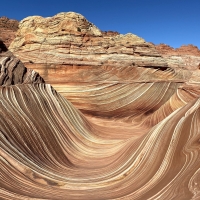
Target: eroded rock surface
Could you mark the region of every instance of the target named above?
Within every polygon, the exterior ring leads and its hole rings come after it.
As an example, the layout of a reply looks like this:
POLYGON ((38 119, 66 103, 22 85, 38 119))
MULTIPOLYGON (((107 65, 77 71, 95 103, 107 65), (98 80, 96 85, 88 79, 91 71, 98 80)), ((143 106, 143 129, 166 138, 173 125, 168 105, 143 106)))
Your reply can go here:
POLYGON ((13 55, 10 51, 8 51, 5 45, 1 40, 0 43, 0 85, 3 86, 5 85, 6 86, 17 84, 28 83, 40 83, 44 82, 43 80, 38 73, 31 69, 27 69, 20 60, 13 55))
POLYGON ((133 65, 141 67, 167 67, 165 60, 160 56, 152 44, 146 42, 141 38, 133 34, 129 34, 123 35, 115 33, 105 33, 99 30, 96 26, 89 22, 81 15, 76 13, 71 12, 69 13, 60 13, 51 18, 33 17, 29 17, 21 21, 19 25, 19 29, 16 36, 17 36, 10 47, 10 50, 16 54, 25 63, 33 62, 34 63, 43 70, 45 64, 48 65, 54 65, 89 66, 123 66, 128 66, 133 65))
POLYGON ((24 67, 2 44, 1 51, 1 75, 7 77, 0 88, 0 199, 49 199, 62 200, 67 198, 71 200, 84 199, 94 200, 103 199, 132 199, 136 200, 151 199, 171 200, 176 199, 200 199, 200 180, 199 163, 200 158, 199 141, 200 105, 200 77, 196 70, 190 70, 186 67, 179 68, 173 65, 156 50, 155 46, 132 34, 122 35, 112 32, 104 33, 91 23, 86 20, 81 14, 71 13, 61 13, 51 18, 33 17, 28 17, 20 23, 16 38, 10 47, 13 52, 25 62, 26 66, 36 70, 42 74, 46 82, 52 84, 58 92, 54 90, 50 84, 45 84, 39 79, 32 78, 24 82, 24 67), (16 76, 21 77, 20 81, 14 81, 16 76), (15 68, 20 70, 15 73, 15 68))
POLYGON ((16 33, 18 29, 18 25, 19 23, 17 20, 13 20, 6 17, 0 17, 0 40, 2 40, 5 44, 7 47, 8 48, 10 44, 13 40, 15 37, 15 33, 16 33))
MULTIPOLYGON (((172 113, 165 117, 161 122, 149 129, 138 123, 125 123, 113 120, 98 124, 91 119, 87 119, 64 98, 52 90, 51 85, 40 84, 22 84, 0 87, 0 117, 0 174, 0 198, 5 199, 50 199, 61 200, 65 199, 78 200, 89 199, 93 200, 104 199, 161 199, 165 200, 180 199, 199 199, 200 188, 199 183, 199 161, 200 157, 199 146, 200 101, 199 97, 192 99, 188 104, 180 97, 190 100, 184 96, 179 95, 169 101, 167 107, 162 108, 154 120, 168 112, 172 113), (179 105, 178 110, 170 110, 179 105), (179 102, 184 103, 181 107, 179 102)), ((156 107, 157 96, 153 94, 154 99, 153 103, 156 107)), ((152 94, 150 87, 148 91, 152 94)))
POLYGON ((73 12, 68 13, 60 13, 52 17, 44 18, 39 16, 35 16, 26 18, 20 22, 18 31, 15 39, 11 45, 10 50, 25 63, 28 68, 33 69, 40 73, 46 82, 52 84, 58 92, 62 94, 78 108, 85 113, 112 117, 114 112, 123 113, 121 110, 130 110, 129 115, 135 113, 134 109, 129 109, 134 101, 134 95, 130 94, 127 96, 128 92, 137 85, 141 85, 145 83, 157 85, 161 84, 161 89, 167 83, 173 84, 176 89, 182 84, 188 82, 192 78, 193 82, 198 82, 198 74, 194 78, 191 71, 186 67, 183 58, 166 54, 164 50, 167 47, 160 48, 150 43, 145 42, 145 40, 133 34, 122 35, 116 32, 103 32, 81 15, 73 12), (121 106, 121 102, 127 102, 128 107, 121 106), (120 89, 112 89, 116 87, 120 89), (106 95, 109 94, 110 98, 106 95))
POLYGON ((164 44, 160 44, 160 45, 155 46, 158 51, 166 60, 166 61, 170 67, 177 68, 182 68, 194 71, 196 70, 200 70, 200 51, 197 46, 191 45, 184 45, 179 48, 174 49, 168 45, 164 44))

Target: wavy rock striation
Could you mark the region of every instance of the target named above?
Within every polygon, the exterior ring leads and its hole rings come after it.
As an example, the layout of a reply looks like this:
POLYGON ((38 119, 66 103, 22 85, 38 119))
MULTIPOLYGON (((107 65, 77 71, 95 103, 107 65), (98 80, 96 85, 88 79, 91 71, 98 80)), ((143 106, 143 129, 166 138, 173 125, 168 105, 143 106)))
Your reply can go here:
POLYGON ((200 75, 185 68, 170 67, 169 63, 158 52, 153 45, 132 34, 122 35, 113 32, 105 33, 86 20, 81 14, 71 13, 61 13, 51 18, 33 17, 26 18, 20 23, 16 38, 9 48, 31 68, 27 70, 22 63, 1 45, 1 77, 6 77, 1 80, 0 96, 0 198, 21 200, 28 199, 52 199, 59 200, 68 199, 72 200, 85 199, 97 200, 102 199, 132 199, 136 200, 151 199, 169 200, 174 199, 200 199, 200 170, 199 166, 200 154, 199 144, 200 134, 199 130, 200 118, 200 75), (42 78, 32 70, 33 68, 42 74, 47 83, 45 84, 42 78))
POLYGON ((35 83, 44 82, 42 78, 39 75, 39 74, 31 69, 27 69, 20 60, 13 55, 10 51, 7 51, 5 44, 0 41, 0 71, 1 69, 0 78, 0 85, 3 86, 7 86, 16 84, 29 83, 35 83))
POLYGON ((0 184, 0 198, 6 199, 94 199, 198 199, 200 190, 199 179, 199 161, 200 157, 199 146, 200 101, 199 97, 177 109, 152 128, 145 129, 135 124, 122 127, 120 131, 117 126, 110 127, 95 124, 88 120, 63 97, 54 91, 49 84, 36 83, 38 84, 19 84, 0 88, 0 111, 1 115, 0 126, 0 184))

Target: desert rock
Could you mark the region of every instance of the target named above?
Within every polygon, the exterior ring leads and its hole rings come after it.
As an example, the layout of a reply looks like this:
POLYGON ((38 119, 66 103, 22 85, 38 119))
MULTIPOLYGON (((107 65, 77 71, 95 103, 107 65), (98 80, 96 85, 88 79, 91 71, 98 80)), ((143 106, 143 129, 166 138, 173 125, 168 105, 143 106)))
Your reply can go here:
POLYGON ((191 45, 184 45, 179 48, 174 49, 168 45, 164 44, 160 44, 155 46, 158 51, 166 60, 166 61, 170 67, 175 68, 181 68, 190 70, 195 71, 195 70, 199 70, 200 62, 200 51, 197 46, 191 45))
POLYGON ((13 55, 10 51, 8 51, 5 45, 1 40, 0 42, 0 85, 2 86, 6 86, 18 84, 27 83, 43 83, 44 81, 40 76, 38 73, 31 69, 27 69, 20 60, 13 55))
MULTIPOLYGON (((145 42, 145 40, 131 33, 123 35, 115 32, 103 32, 90 22, 85 19, 82 15, 76 13, 70 12, 68 13, 60 13, 52 17, 44 18, 39 16, 29 17, 21 21, 16 36, 9 49, 19 58, 24 62, 27 67, 36 71, 43 77, 46 83, 52 84, 54 88, 72 102, 78 108, 87 113, 94 112, 108 116, 112 115, 112 111, 107 110, 103 105, 104 97, 99 100, 94 98, 87 98, 87 95, 94 95, 93 92, 101 85, 101 93, 103 96, 105 92, 113 87, 108 87, 110 84, 122 86, 124 84, 130 83, 134 84, 148 82, 157 82, 162 81, 167 78, 168 81, 177 82, 184 82, 189 79, 191 73, 187 71, 176 71, 168 65, 166 61, 158 52, 153 44, 145 42), (87 92, 81 96, 77 89, 87 92)), ((120 108, 120 100, 117 100, 118 103, 112 105, 117 105, 114 109, 120 108)))
POLYGON ((0 199, 52 199, 59 200, 68 199, 72 200, 127 199, 141 200, 148 199, 199 199, 200 189, 199 181, 200 177, 199 164, 200 157, 199 142, 200 106, 200 77, 197 70, 190 70, 186 67, 179 68, 166 58, 156 49, 154 45, 133 34, 121 35, 115 32, 103 32, 85 19, 81 14, 71 13, 61 13, 51 18, 29 17, 21 21, 16 37, 10 47, 15 56, 6 49, 5 45, 0 44, 1 52, 0 56, 1 70, 0 77, 6 77, 1 79, 0 96, 0 199), (32 69, 40 73, 46 82, 36 73, 32 69), (18 59, 23 59, 25 66, 18 59))
POLYGON ((6 17, 0 17, 0 40, 2 40, 5 44, 7 47, 8 48, 10 44, 13 40, 15 37, 15 33, 16 33, 18 29, 18 25, 19 23, 17 20, 13 20, 6 17))

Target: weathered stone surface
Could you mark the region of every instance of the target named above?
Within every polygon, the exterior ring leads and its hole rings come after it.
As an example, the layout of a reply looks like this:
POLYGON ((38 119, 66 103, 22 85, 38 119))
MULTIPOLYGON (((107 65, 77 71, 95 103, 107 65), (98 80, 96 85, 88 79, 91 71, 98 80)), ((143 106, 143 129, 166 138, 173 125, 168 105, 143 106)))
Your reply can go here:
POLYGON ((34 83, 44 83, 44 80, 40 77, 38 73, 31 69, 27 69, 20 60, 13 55, 10 51, 8 51, 5 45, 1 40, 0 43, 0 86, 6 86, 25 83, 27 84, 34 83))
POLYGON ((101 32, 98 28, 88 21, 81 15, 76 13, 71 12, 69 13, 60 13, 51 18, 33 17, 29 17, 21 21, 19 25, 19 29, 16 36, 17 36, 10 47, 10 50, 16 54, 23 62, 27 63, 31 61, 36 64, 55 64, 78 65, 101 66, 107 63, 111 66, 121 66, 122 63, 127 66, 133 64, 137 66, 145 66, 166 67, 166 64, 164 60, 158 53, 152 44, 146 42, 141 38, 132 34, 121 35, 117 33, 107 33, 101 32))
POLYGON ((200 64, 200 51, 197 46, 191 45, 184 45, 179 48, 174 49, 168 45, 162 44, 155 46, 158 51, 166 60, 166 61, 170 67, 177 68, 183 68, 191 70, 199 70, 200 64))
MULTIPOLYGON (((191 91, 187 92, 190 97, 184 92, 188 85, 194 84, 190 87, 198 88, 199 81, 199 72, 193 73, 185 63, 183 55, 179 56, 177 52, 168 46, 162 45, 156 47, 152 43, 148 43, 143 39, 133 34, 122 35, 116 32, 102 32, 96 26, 89 22, 80 14, 70 12, 68 13, 60 13, 52 17, 45 18, 38 16, 30 17, 26 18, 20 22, 18 31, 15 39, 9 49, 24 62, 28 68, 33 69, 40 73, 47 83, 52 84, 58 92, 59 92, 69 100, 79 109, 84 113, 89 115, 102 117, 135 118, 139 115, 143 122, 146 123, 146 116, 155 112, 164 104, 168 105, 168 101, 172 99, 177 99, 182 96, 181 100, 177 100, 179 103, 169 112, 156 120, 156 122, 150 120, 149 124, 155 124, 175 110, 184 105, 192 99, 198 94, 198 89, 193 96, 191 91), (151 105, 154 104, 155 99, 149 100, 152 91, 157 91, 158 94, 164 94, 166 86, 171 88, 166 91, 165 97, 152 110, 151 105), (139 99, 138 94, 146 94, 145 98, 139 99), (130 88, 140 88, 137 93, 130 88), (151 88, 150 92, 144 92, 147 88, 151 88), (186 100, 184 95, 176 94, 176 92, 185 94, 186 100), (174 52, 167 57, 169 51, 174 52)), ((180 52, 185 52, 186 58, 191 58, 186 52, 190 52, 186 47, 182 47, 180 52)), ((198 53, 197 49, 191 46, 194 52, 198 53)))
POLYGON ((20 23, 16 20, 9 19, 6 17, 0 17, 0 40, 2 40, 5 44, 7 47, 8 48, 10 44, 13 40, 15 37, 15 33, 16 33, 18 29, 18 24, 20 23))
POLYGON ((200 51, 197 46, 191 45, 183 45, 179 48, 174 49, 174 48, 169 46, 169 45, 164 44, 160 44, 155 46, 158 51, 163 55, 179 55, 179 56, 183 55, 200 56, 200 51))
MULTIPOLYGON (((164 49, 168 51, 174 51, 165 45, 158 47, 133 34, 122 35, 115 32, 102 32, 96 26, 89 22, 80 14, 70 12, 57 14, 53 17, 45 18, 38 16, 26 18, 20 22, 18 31, 15 39, 9 48, 24 62, 28 68, 33 69, 40 73, 46 82, 52 84, 55 89, 73 103, 79 109, 84 113, 89 115, 103 117, 136 118, 140 115, 141 120, 145 123, 154 124, 151 120, 148 123, 144 122, 149 113, 153 113, 162 105, 170 100, 177 97, 176 91, 183 91, 187 83, 198 84, 198 73, 193 74, 185 65, 183 58, 176 55, 168 57, 164 49), (169 85, 170 89, 160 103, 153 110, 150 105, 154 104, 155 99, 152 96, 152 102, 147 98, 141 99, 136 96, 144 93, 151 96, 151 92, 147 94, 144 91, 149 87, 160 95, 169 85), (140 88, 137 93, 130 88, 140 88)), ((171 111, 182 106, 181 100, 171 111)), ((165 115, 156 120, 156 124, 160 120, 164 118, 165 115)), ((187 98, 191 100, 193 97, 187 98)), ((188 102, 185 98, 184 102, 188 102)))
MULTIPOLYGON (((83 87, 83 82, 86 88, 96 88, 96 84, 124 84, 127 82, 143 82, 147 80, 156 81, 162 81, 165 73, 161 70, 173 71, 167 65, 166 61, 162 58, 152 44, 145 42, 145 40, 133 34, 122 35, 117 33, 109 32, 106 33, 99 30, 96 26, 89 22, 80 14, 70 12, 68 13, 59 13, 53 17, 45 18, 38 16, 26 18, 20 22, 18 31, 15 39, 12 43, 9 49, 19 58, 23 61, 28 68, 36 70, 44 78, 45 82, 51 84, 60 92, 82 110, 88 112, 92 112, 90 103, 86 99, 82 102, 76 103, 76 94, 71 100, 69 92, 69 89, 73 83, 79 88, 83 87), (92 82, 94 85, 90 86, 92 82)), ((175 74, 171 72, 168 75, 169 80, 180 81, 185 74, 175 74)), ((99 105, 98 101, 94 100, 93 104, 97 106, 99 111, 106 109, 99 105)), ((85 94, 82 98, 87 98, 85 94)))
MULTIPOLYGON (((122 35, 115 32, 103 32, 94 25, 86 20, 82 15, 72 12, 67 13, 60 13, 52 17, 45 18, 38 16, 30 17, 26 18, 20 22, 18 31, 15 39, 10 46, 10 50, 25 63, 28 68, 36 70, 44 79, 46 83, 52 84, 54 88, 68 99, 78 108, 85 113, 89 114, 93 114, 101 116, 113 116, 114 110, 121 112, 120 107, 125 98, 130 100, 128 104, 134 100, 125 95, 128 90, 135 85, 147 83, 152 84, 159 82, 174 82, 174 88, 190 79, 192 73, 187 70, 174 69, 168 66, 167 60, 163 58, 153 44, 145 42, 145 40, 133 34, 122 35), (129 84, 124 91, 123 98, 112 97, 109 102, 116 101, 112 106, 105 106, 107 101, 106 93, 113 93, 113 88, 117 83, 119 87, 124 87, 125 84, 129 84)), ((128 115, 136 111, 132 110, 128 115)))
POLYGON ((24 77, 21 72, 25 68, 6 49, 4 45, 0 43, 1 53, 1 75, 8 77, 1 84, 0 93, 0 199, 53 199, 62 200, 67 198, 71 200, 84 199, 92 200, 105 199, 168 199, 199 199, 200 195, 199 176, 200 178, 199 165, 200 156, 199 145, 200 103, 200 75, 184 68, 169 67, 168 61, 160 55, 153 44, 147 43, 142 39, 132 34, 122 35, 110 32, 105 34, 78 14, 74 13, 61 13, 52 18, 30 17, 25 19, 21 22, 17 37, 10 48, 14 52, 26 62, 26 66, 40 71, 48 82, 53 84, 67 99, 63 97, 53 89, 51 85, 42 83, 36 79, 30 79, 27 85, 23 78, 15 82, 15 76, 24 77), (14 68, 19 69, 16 74, 14 68))

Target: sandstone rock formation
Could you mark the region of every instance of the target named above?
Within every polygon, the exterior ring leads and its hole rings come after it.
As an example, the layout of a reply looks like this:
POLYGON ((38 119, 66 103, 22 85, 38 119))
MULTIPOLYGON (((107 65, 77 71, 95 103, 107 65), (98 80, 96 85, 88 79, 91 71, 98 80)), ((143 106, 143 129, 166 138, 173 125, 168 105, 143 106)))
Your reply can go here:
MULTIPOLYGON (((145 42, 145 40, 133 34, 121 35, 115 32, 102 32, 96 26, 89 22, 81 15, 76 13, 71 12, 69 13, 60 13, 51 18, 43 18, 38 16, 26 18, 20 22, 17 36, 11 45, 10 50, 24 62, 26 66, 39 72, 46 82, 52 84, 54 88, 68 99, 79 109, 86 114, 104 117, 119 117, 134 118, 141 114, 139 110, 149 114, 157 110, 162 104, 170 99, 171 95, 175 93, 178 87, 188 82, 198 82, 198 76, 194 77, 190 71, 183 65, 178 68, 172 64, 174 60, 170 58, 170 62, 161 55, 164 51, 155 48, 153 44, 145 42), (150 87, 156 91, 159 90, 158 94, 165 93, 165 89, 169 83, 171 90, 166 92, 166 97, 156 107, 152 109, 151 105, 155 103, 153 97, 152 102, 148 99, 144 99, 143 96, 148 96, 144 91, 150 87), (130 88, 139 88, 137 93, 130 88), (139 99, 138 94, 143 94, 139 99)), ((145 115, 140 118, 146 118, 146 114, 145 115)), ((181 63, 182 62, 178 62, 178 67, 181 63)))
POLYGON ((169 46, 170 45, 161 44, 156 46, 155 46, 158 51, 166 60, 169 66, 177 68, 186 68, 190 70, 199 70, 200 68, 200 51, 197 46, 191 45, 184 45, 179 48, 175 49, 169 46))
POLYGON ((81 14, 71 13, 61 13, 51 18, 29 17, 20 22, 17 36, 11 45, 10 50, 25 63, 29 70, 34 69, 44 77, 46 84, 39 78, 24 79, 25 68, 2 44, 1 57, 1 71, 0 76, 6 76, 6 81, 1 81, 0 95, 0 199, 52 199, 59 200, 68 199, 72 200, 83 199, 95 200, 102 199, 160 199, 165 200, 180 199, 200 199, 200 177, 199 162, 200 158, 199 141, 200 106, 200 77, 197 70, 192 71, 185 67, 179 68, 173 65, 151 44, 132 34, 122 35, 110 32, 104 33, 91 23, 86 20, 81 14), (19 68, 19 73, 15 73, 15 68, 19 68), (15 76, 22 77, 16 80, 15 76))
MULTIPOLYGON (((70 12, 71 13, 61 13, 51 18, 33 17, 29 17, 21 21, 19 25, 19 29, 17 33, 17 36, 9 49, 13 52, 26 63, 32 62, 36 64, 44 65, 50 64, 65 65, 103 66, 122 66, 120 65, 127 66, 134 65, 142 67, 152 66, 157 67, 162 67, 166 68, 166 64, 165 62, 155 49, 153 45, 145 42, 142 38, 132 34, 125 35, 104 33, 91 23, 86 20, 82 15, 70 12)), ((40 67, 42 71, 43 66, 40 67)))
POLYGON ((15 37, 15 34, 18 29, 18 24, 20 23, 16 20, 9 19, 6 17, 0 17, 0 40, 2 40, 5 44, 8 47, 15 37))
POLYGON ((44 82, 42 78, 39 75, 39 74, 31 69, 27 69, 20 60, 13 55, 10 51, 8 51, 5 45, 1 40, 0 42, 0 66, 1 70, 0 77, 0 85, 3 86, 7 86, 16 84, 29 83, 39 83, 44 82))
POLYGON ((173 49, 175 48, 173 48, 168 45, 164 44, 160 44, 155 46, 158 51, 163 55, 174 55, 178 56, 185 55, 196 56, 200 56, 200 51, 197 46, 191 45, 183 45, 179 48, 173 49))
MULTIPOLYGON (((112 89, 117 86, 119 89, 125 87, 128 92, 136 84, 142 85, 145 81, 151 84, 165 80, 173 82, 178 86, 178 82, 182 83, 187 81, 192 74, 188 71, 175 70, 169 67, 166 61, 158 52, 153 44, 145 42, 145 40, 133 34, 119 35, 121 34, 111 32, 106 34, 98 29, 96 26, 89 22, 80 14, 70 12, 68 13, 60 13, 51 18, 43 18, 38 16, 26 18, 20 22, 18 31, 15 39, 10 46, 10 50, 19 58, 23 61, 28 68, 36 70, 44 79, 46 83, 52 84, 54 88, 68 99, 78 108, 85 113, 94 113, 98 115, 112 116, 114 111, 119 109, 118 113, 121 113, 121 102, 125 101, 128 106, 133 100, 134 96, 130 94, 131 98, 125 95, 120 95, 112 89), (111 106, 107 105, 108 100, 113 105, 111 106), (110 100, 105 94, 110 93, 110 100)), ((121 89, 120 91, 126 92, 121 89)))
POLYGON ((57 93, 53 92, 50 85, 40 84, 25 84, 0 88, 0 99, 2 106, 0 106, 1 119, 0 124, 0 174, 0 198, 5 199, 53 199, 57 200, 70 199, 89 199, 93 200, 104 199, 167 199, 199 199, 199 161, 200 157, 199 148, 200 98, 198 98, 174 112, 160 123, 149 130, 139 128, 135 125, 122 127, 108 127, 95 126, 90 122, 65 99, 57 93))

